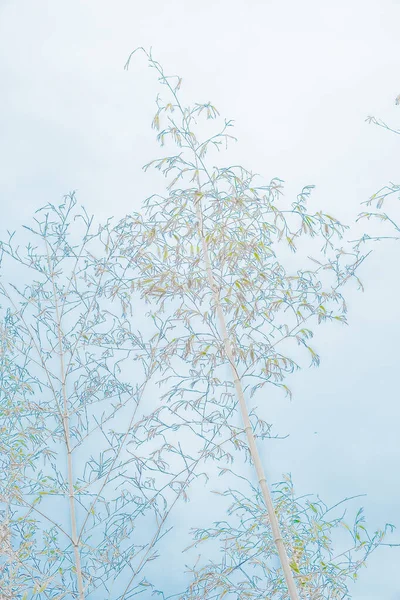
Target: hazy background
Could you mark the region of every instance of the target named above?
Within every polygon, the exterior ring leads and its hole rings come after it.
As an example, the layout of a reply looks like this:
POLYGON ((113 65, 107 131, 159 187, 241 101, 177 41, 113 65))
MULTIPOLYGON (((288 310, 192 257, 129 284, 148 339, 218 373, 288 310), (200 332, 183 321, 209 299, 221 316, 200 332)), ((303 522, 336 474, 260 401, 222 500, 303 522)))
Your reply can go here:
MULTIPOLYGON (((161 185, 153 173, 145 175, 140 167, 159 153, 150 127, 157 88, 154 74, 139 55, 128 72, 122 70, 129 53, 137 46, 153 47, 154 55, 169 73, 182 75, 187 101, 212 101, 224 116, 235 119, 238 142, 235 151, 236 161, 270 179, 276 176, 286 180, 286 195, 296 195, 305 184, 315 184, 314 204, 348 221, 360 210, 358 205, 388 181, 397 181, 400 138, 364 122, 370 113, 397 126, 400 122, 400 109, 393 100, 400 93, 399 60, 400 2, 384 0, 320 1, 246 0, 203 1, 73 0, 0 0, 0 67, 2 90, 0 97, 0 233, 29 221, 34 210, 47 202, 57 203, 65 193, 76 189, 79 202, 101 219, 139 209, 142 199, 161 185)), ((264 452, 269 477, 276 481, 282 472, 291 471, 299 493, 316 492, 332 504, 345 496, 367 493, 362 500, 371 529, 389 521, 400 527, 400 462, 398 385, 399 291, 398 271, 400 245, 391 243, 380 246, 363 270, 366 293, 350 293, 350 327, 323 326, 316 343, 323 360, 319 370, 303 371, 292 380, 294 400, 271 403, 270 418, 278 432, 291 435, 286 441, 271 442, 264 452)), ((376 552, 354 589, 354 600, 400 600, 399 564, 400 550, 387 548, 376 552)), ((180 512, 181 526, 194 525, 195 502, 180 512)), ((171 564, 168 581, 177 580, 171 564)), ((400 541, 400 529, 392 540, 400 541)))

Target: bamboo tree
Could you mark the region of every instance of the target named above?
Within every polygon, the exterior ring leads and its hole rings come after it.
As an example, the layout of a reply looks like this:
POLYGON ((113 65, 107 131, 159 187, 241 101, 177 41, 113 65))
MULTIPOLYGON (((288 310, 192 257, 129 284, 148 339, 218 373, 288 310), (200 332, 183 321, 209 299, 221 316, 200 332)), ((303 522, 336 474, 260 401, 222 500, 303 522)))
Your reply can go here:
MULTIPOLYGON (((145 298, 159 306, 158 317, 169 313, 176 329, 166 345, 165 369, 177 370, 168 357, 173 353, 176 364, 178 357, 200 367, 192 371, 190 389, 201 381, 205 386, 198 392, 205 402, 194 405, 207 415, 207 400, 212 399, 214 410, 218 403, 211 395, 222 385, 218 375, 227 363, 231 371, 230 380, 223 379, 224 396, 230 396, 231 404, 226 411, 216 410, 211 415, 218 421, 213 433, 228 429, 227 441, 248 452, 256 472, 290 598, 295 600, 299 597, 280 526, 271 498, 255 437, 257 428, 266 436, 266 426, 249 407, 249 397, 269 383, 290 391, 283 379, 298 366, 294 358, 278 350, 293 339, 311 353, 312 364, 318 364, 320 358, 308 342, 314 333, 304 325, 314 319, 320 322, 330 320, 345 322, 346 307, 340 288, 350 279, 356 276, 355 271, 364 258, 357 249, 337 247, 346 228, 335 218, 322 212, 308 213, 307 202, 312 187, 307 186, 291 205, 281 208, 282 181, 275 179, 268 185, 257 185, 253 174, 242 167, 210 167, 205 158, 208 151, 227 143, 233 137, 228 133, 232 123, 225 121, 221 131, 204 140, 199 139, 194 127, 204 113, 208 119, 218 119, 218 111, 209 103, 183 107, 179 95, 181 79, 165 75, 160 64, 144 51, 151 67, 157 71, 160 83, 167 89, 168 99, 157 98, 157 112, 153 122, 161 146, 173 143, 178 147, 178 154, 166 155, 149 163, 169 178, 167 196, 154 195, 147 200, 142 224, 144 248, 141 257, 142 280, 138 284, 145 298), (301 237, 322 238, 322 253, 309 266, 290 275, 285 268, 278 245, 282 241, 293 253, 301 237), (233 428, 232 417, 237 401, 241 412, 243 427, 239 433, 233 428), (200 324, 206 325, 207 332, 199 332, 200 324), (228 390, 233 384, 235 395, 228 390), (247 442, 240 441, 244 433, 247 442)), ((168 396, 182 398, 170 410, 176 414, 183 405, 186 411, 191 400, 185 400, 181 384, 177 383, 168 396)), ((205 419, 210 424, 210 413, 205 419)))
POLYGON ((185 454, 173 441, 160 449, 159 436, 153 432, 153 418, 159 401, 146 392, 158 367, 157 351, 158 330, 141 319, 142 334, 135 326, 132 309, 141 310, 134 297, 124 289, 132 284, 133 260, 129 281, 119 270, 120 236, 109 221, 95 232, 92 218, 78 209, 73 193, 58 207, 50 205, 39 211, 34 226, 26 228, 31 239, 23 251, 16 242, 14 234, 1 245, 2 259, 1 305, 8 331, 4 335, 0 397, 1 460, 4 467, 0 490, 4 511, 5 547, 17 546, 5 567, 11 597, 36 598, 86 598, 101 593, 102 597, 123 598, 151 586, 145 575, 146 566, 157 556, 156 546, 167 531, 163 525, 170 510, 185 490, 178 480, 188 478, 185 454), (167 462, 173 456, 173 467, 167 462), (4 471, 12 463, 11 471, 4 471))

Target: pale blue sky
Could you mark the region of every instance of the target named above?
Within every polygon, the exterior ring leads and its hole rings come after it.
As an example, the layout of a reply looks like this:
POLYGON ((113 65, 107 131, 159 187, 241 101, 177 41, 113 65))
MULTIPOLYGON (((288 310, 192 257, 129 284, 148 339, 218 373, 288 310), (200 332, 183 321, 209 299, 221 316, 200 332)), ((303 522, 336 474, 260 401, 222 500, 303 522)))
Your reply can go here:
MULTIPOLYGON (((27 222, 36 208, 49 202, 55 203, 66 193, 75 188, 80 202, 101 219, 111 214, 119 217, 140 206, 141 200, 161 184, 141 171, 141 165, 158 154, 150 124, 157 90, 154 75, 139 56, 128 73, 122 69, 130 51, 140 45, 151 47, 168 72, 181 74, 188 101, 212 101, 224 116, 235 119, 239 143, 234 150, 236 161, 270 179, 276 176, 286 180, 286 194, 297 194, 305 184, 316 184, 315 203, 341 218, 350 219, 373 192, 398 176, 399 137, 364 122, 370 113, 399 126, 400 110, 393 102, 400 90, 398 26, 400 22, 400 2, 384 0, 322 1, 203 0, 197 3, 187 1, 69 0, 65 2, 38 0, 0 0, 0 65, 2 92, 0 99, 0 180, 1 232, 27 222)), ((291 471, 299 493, 319 492, 326 501, 332 503, 347 495, 368 493, 362 502, 372 528, 389 521, 400 527, 399 436, 400 414, 397 383, 399 322, 398 243, 381 246, 363 270, 366 294, 350 293, 350 327, 323 327, 316 342, 323 361, 319 370, 302 371, 293 381, 294 400, 271 403, 269 414, 279 433, 290 433, 288 441, 272 442, 265 458, 269 476, 277 480, 282 472, 291 471)), ((400 584, 397 579, 400 550, 388 549, 375 554, 354 591, 354 600, 399 600, 400 584)), ((185 508, 180 517, 190 520, 185 508)))

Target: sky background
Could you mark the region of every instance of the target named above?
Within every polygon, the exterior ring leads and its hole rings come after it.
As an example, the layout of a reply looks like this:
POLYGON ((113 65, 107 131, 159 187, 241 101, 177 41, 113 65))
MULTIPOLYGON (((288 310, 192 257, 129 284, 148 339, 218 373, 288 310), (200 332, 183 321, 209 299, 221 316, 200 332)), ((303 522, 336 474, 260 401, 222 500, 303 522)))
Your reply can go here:
MULTIPOLYGON (((349 222, 360 211, 359 204, 389 181, 397 181, 400 138, 364 121, 371 114, 396 126, 400 125, 400 108, 393 103, 400 90, 398 25, 400 21, 400 2, 361 0, 328 2, 269 0, 182 1, 70 0, 63 2, 36 0, 0 0, 0 68, 2 87, 0 98, 0 234, 29 222, 35 209, 49 202, 56 203, 68 192, 76 189, 79 202, 100 219, 113 215, 117 218, 139 208, 143 199, 161 187, 153 174, 144 174, 141 166, 159 154, 150 126, 158 90, 154 73, 148 69, 144 57, 137 56, 126 73, 123 68, 130 52, 138 46, 153 47, 154 56, 164 65, 166 72, 182 75, 187 102, 212 100, 224 117, 235 119, 235 161, 270 179, 278 176, 286 181, 286 196, 295 196, 305 184, 316 184, 313 205, 349 222)), ((282 473, 291 471, 298 493, 318 492, 328 504, 355 494, 368 494, 362 501, 371 529, 390 521, 399 527, 392 541, 400 541, 400 462, 398 382, 399 292, 398 270, 400 247, 395 243, 381 244, 362 270, 366 293, 349 291, 349 327, 321 327, 316 346, 322 357, 321 368, 302 372, 292 379, 293 401, 272 402, 268 412, 277 432, 290 435, 285 441, 272 441, 263 453, 269 478, 277 481, 282 473)), ((400 550, 387 548, 376 552, 354 590, 354 600, 400 600, 398 569, 400 550)), ((194 504, 180 513, 181 525, 193 525, 194 504)))

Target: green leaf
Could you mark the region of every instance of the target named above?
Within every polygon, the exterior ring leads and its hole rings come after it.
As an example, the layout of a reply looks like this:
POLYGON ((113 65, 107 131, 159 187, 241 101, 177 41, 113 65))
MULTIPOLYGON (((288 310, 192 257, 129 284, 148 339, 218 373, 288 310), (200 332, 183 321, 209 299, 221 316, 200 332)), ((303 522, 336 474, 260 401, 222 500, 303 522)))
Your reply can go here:
POLYGON ((293 560, 289 563, 292 570, 297 573, 300 573, 299 567, 298 567, 297 563, 293 560))

